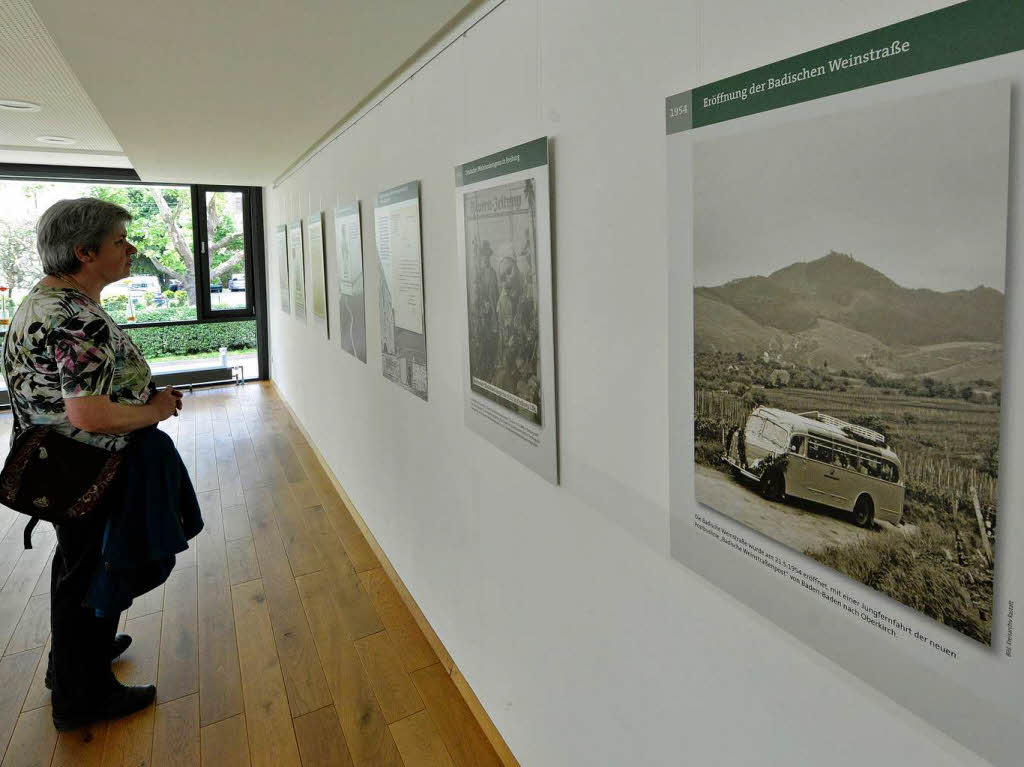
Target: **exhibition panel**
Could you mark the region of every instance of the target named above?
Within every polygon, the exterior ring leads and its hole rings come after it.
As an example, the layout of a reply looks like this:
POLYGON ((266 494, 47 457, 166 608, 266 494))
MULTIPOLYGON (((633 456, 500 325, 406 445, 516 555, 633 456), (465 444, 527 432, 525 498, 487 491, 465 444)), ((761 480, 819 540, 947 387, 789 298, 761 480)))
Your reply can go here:
POLYGON ((291 301, 295 318, 305 321, 306 317, 305 276, 305 261, 301 219, 296 219, 288 224, 287 240, 288 252, 288 272, 291 288, 291 301))
POLYGON ((329 338, 329 324, 328 319, 325 253, 323 231, 323 215, 321 211, 307 217, 306 226, 309 243, 309 252, 312 275, 312 312, 314 320, 314 326, 322 328, 329 338))
POLYGON ((379 193, 374 211, 376 242, 380 278, 379 295, 382 369, 384 376, 424 400, 428 399, 427 358, 420 220, 419 182, 411 182, 379 193))
POLYGON ((1020 93, 1024 80, 1024 6, 1000 1, 950 7, 667 98, 670 286, 671 534, 674 557, 743 599, 760 612, 989 758, 1008 764, 1020 748, 1019 707, 1022 672, 1013 658, 1013 614, 1024 536, 1008 501, 1021 493, 1010 466, 1022 435, 1009 415, 1019 404, 1009 381, 1022 363, 1012 301, 1021 288, 1019 214, 1008 204, 1024 177, 1016 147, 1022 139, 1020 93))
POLYGON ((349 205, 342 205, 334 209, 334 228, 339 298, 339 313, 340 333, 342 348, 365 363, 366 359, 366 338, 365 303, 363 277, 363 259, 361 235, 360 206, 358 201, 349 205))
POLYGON ((542 138, 457 166, 455 200, 460 270, 466 286, 466 335, 464 369, 465 424, 555 484, 558 480, 552 272, 547 138, 542 138))
POLYGON ((271 242, 272 258, 277 265, 280 305, 281 311, 286 313, 290 312, 289 258, 289 252, 287 246, 287 227, 284 223, 273 227, 271 242))

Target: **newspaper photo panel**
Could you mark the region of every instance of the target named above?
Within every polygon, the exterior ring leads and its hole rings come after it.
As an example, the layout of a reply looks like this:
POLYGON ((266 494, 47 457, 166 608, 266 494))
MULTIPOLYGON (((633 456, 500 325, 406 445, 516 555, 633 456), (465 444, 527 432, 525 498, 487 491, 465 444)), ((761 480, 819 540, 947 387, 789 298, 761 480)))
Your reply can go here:
POLYGON ((548 179, 548 141, 545 137, 456 167, 456 202, 459 231, 459 262, 466 289, 465 379, 464 392, 466 425, 552 482, 558 481, 554 374, 550 210, 548 179))

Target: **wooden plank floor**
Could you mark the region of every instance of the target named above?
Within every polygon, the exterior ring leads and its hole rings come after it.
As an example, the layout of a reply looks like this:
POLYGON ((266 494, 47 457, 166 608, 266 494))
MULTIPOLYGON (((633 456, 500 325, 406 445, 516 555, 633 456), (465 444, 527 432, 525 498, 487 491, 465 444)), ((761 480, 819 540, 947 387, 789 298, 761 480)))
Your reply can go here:
MULTIPOLYGON (((51 526, 39 524, 31 551, 22 551, 23 516, 0 508, 0 767, 88 767, 210 765, 217 767, 265 765, 269 767, 501 765, 497 755, 379 565, 288 412, 268 384, 203 389, 187 395, 181 416, 160 425, 175 440, 200 497, 206 528, 179 559, 167 583, 136 601, 121 621, 135 642, 113 668, 123 683, 158 683, 157 704, 133 716, 58 735, 52 725, 49 693, 43 684, 49 641, 49 576, 55 539, 51 526)), ((11 418, 0 415, 0 458, 7 450, 11 418)))

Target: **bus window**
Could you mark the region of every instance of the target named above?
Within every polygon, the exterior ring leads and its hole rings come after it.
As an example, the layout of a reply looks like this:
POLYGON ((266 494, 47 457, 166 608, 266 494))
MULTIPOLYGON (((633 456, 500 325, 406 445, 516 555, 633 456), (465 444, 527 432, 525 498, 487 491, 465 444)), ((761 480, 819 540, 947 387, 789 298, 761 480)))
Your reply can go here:
POLYGON ((853 449, 845 447, 836 447, 837 465, 845 469, 853 471, 859 471, 859 454, 853 449))
POLYGON ((762 436, 773 444, 777 446, 780 450, 784 450, 787 444, 788 431, 781 426, 771 421, 766 420, 762 431, 762 436))
POLYGON ((808 442, 808 457, 814 460, 832 464, 833 459, 833 451, 831 446, 812 438, 808 442))
POLYGON ((761 428, 764 423, 762 418, 756 416, 752 416, 748 418, 745 430, 745 439, 755 438, 760 434, 761 428))
POLYGON ((897 467, 889 461, 883 461, 881 465, 881 479, 891 482, 898 482, 899 474, 897 467))
POLYGON ((847 457, 848 459, 848 464, 847 468, 852 471, 860 471, 860 461, 861 457, 859 452, 850 451, 847 457))
POLYGON ((802 436, 798 435, 791 438, 789 448, 790 452, 801 455, 805 438, 802 436))

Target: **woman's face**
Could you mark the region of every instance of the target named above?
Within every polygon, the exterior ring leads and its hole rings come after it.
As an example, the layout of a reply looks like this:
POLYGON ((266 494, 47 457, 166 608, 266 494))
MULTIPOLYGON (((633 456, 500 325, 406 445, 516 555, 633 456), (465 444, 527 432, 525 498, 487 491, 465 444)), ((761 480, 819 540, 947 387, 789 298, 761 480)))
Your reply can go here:
POLYGON ((127 240, 125 224, 120 224, 102 240, 99 250, 93 252, 94 259, 87 266, 107 285, 130 275, 131 261, 131 256, 139 251, 127 240))

